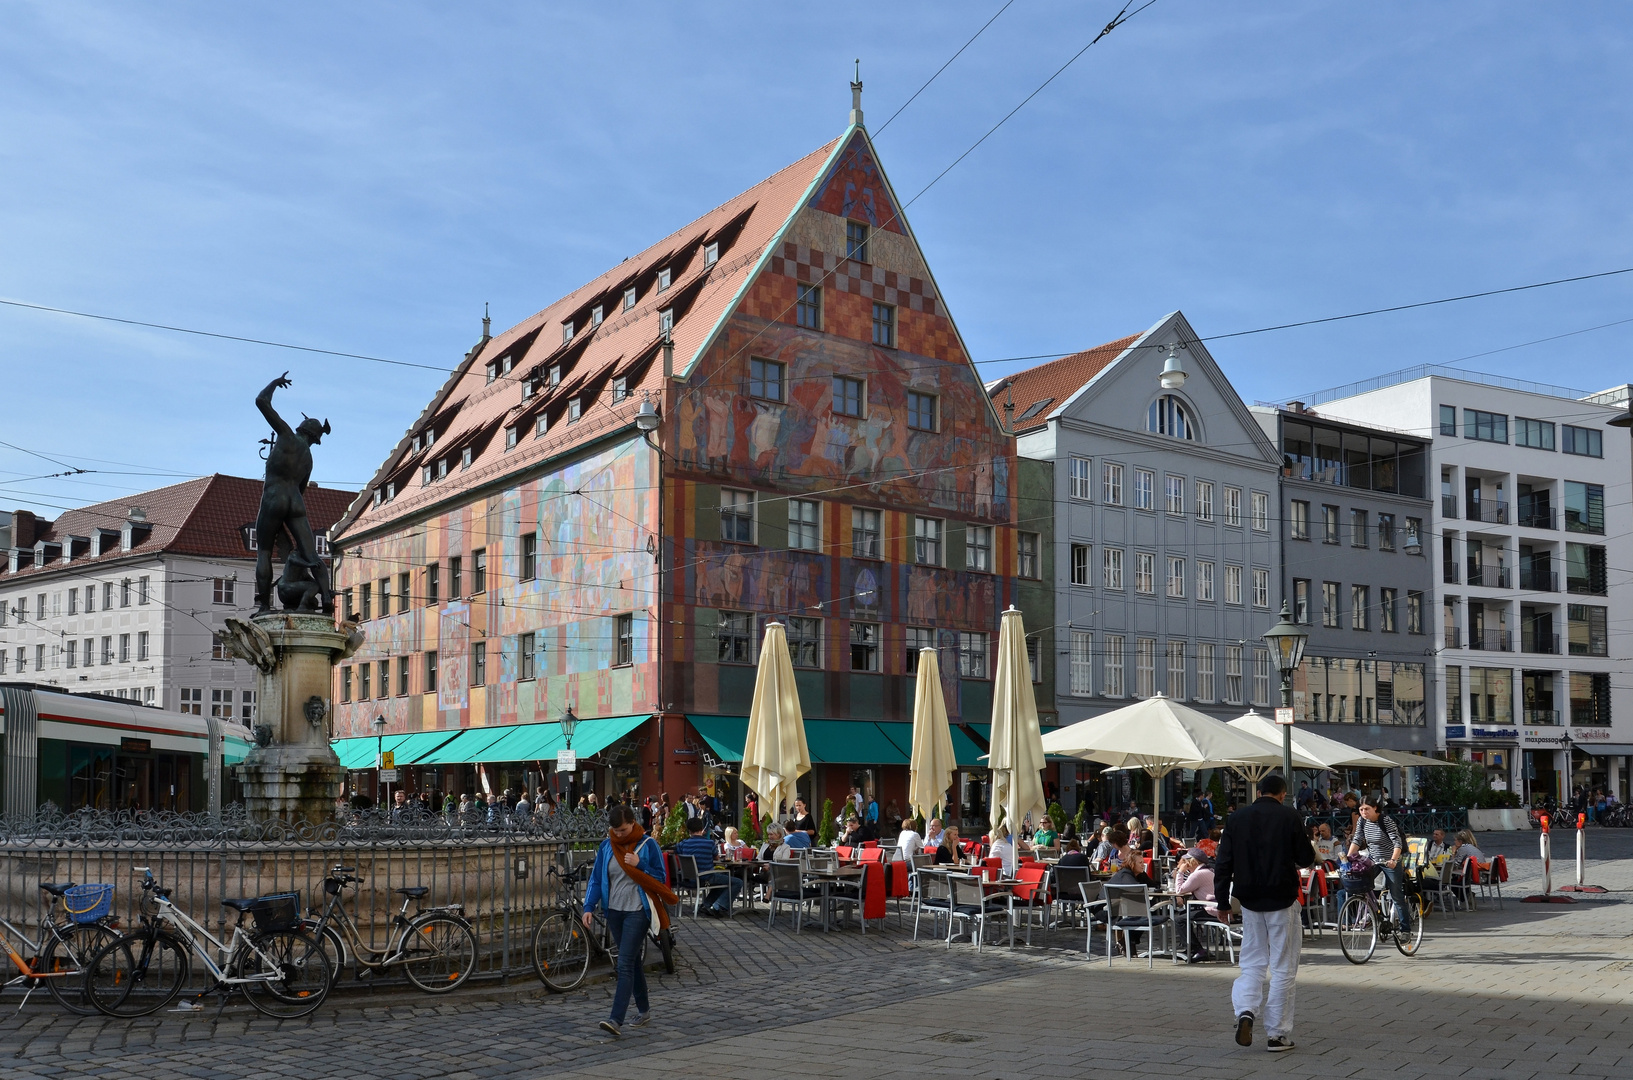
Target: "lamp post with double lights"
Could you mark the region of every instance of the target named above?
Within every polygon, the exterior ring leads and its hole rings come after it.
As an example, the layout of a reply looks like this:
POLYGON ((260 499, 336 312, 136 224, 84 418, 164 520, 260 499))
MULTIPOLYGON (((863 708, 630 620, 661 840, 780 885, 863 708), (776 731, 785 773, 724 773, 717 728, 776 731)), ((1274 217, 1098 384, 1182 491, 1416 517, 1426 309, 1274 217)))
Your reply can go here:
MULTIPOLYGON (((1292 621, 1288 603, 1284 600, 1279 621, 1261 637, 1270 645, 1281 675, 1281 706, 1288 709, 1292 708, 1292 675, 1299 667, 1309 635, 1292 621)), ((1285 722, 1282 726, 1284 778, 1290 787, 1292 780, 1291 724, 1285 722)))

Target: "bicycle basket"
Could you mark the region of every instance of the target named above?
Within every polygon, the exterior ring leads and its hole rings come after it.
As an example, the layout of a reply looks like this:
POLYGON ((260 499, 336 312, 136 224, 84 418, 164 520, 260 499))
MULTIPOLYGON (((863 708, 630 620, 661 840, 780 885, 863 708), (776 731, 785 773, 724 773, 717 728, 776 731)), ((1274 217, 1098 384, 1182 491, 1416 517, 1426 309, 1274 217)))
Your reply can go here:
POLYGON ((83 924, 95 923, 110 914, 114 889, 114 885, 93 883, 74 886, 63 893, 64 908, 73 922, 83 924))
POLYGON ((250 909, 257 931, 262 933, 292 929, 300 923, 299 894, 291 892, 257 898, 250 909))

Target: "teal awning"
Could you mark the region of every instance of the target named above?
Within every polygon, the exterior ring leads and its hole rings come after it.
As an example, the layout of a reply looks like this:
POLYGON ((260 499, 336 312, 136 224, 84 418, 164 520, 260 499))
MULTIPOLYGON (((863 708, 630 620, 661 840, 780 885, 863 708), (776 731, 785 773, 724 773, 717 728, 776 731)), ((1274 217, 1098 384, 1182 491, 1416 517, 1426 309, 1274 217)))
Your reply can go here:
MULTIPOLYGON (((912 724, 903 722, 820 719, 807 719, 805 725, 807 743, 813 764, 909 765, 911 756, 912 724)), ((700 714, 688 714, 687 719, 717 757, 724 761, 741 762, 748 724, 747 717, 700 714)), ((982 750, 954 724, 952 734, 956 760, 961 767, 979 767, 982 750)))
MULTIPOLYGON (((393 738, 412 739, 435 735, 440 739, 434 746, 417 744, 396 750, 398 765, 427 765, 539 761, 551 760, 567 745, 558 721, 420 733, 408 736, 386 736, 384 749, 394 750, 393 738), (404 755, 413 751, 413 758, 404 755)), ((649 713, 622 716, 580 719, 574 732, 573 749, 582 758, 598 753, 650 719, 649 713)), ((374 767, 374 739, 352 739, 339 741, 334 745, 339 753, 342 743, 367 743, 367 747, 360 747, 362 764, 347 766, 353 768, 374 767)))
POLYGON ((462 729, 453 740, 426 755, 416 763, 422 765, 471 763, 488 759, 482 755, 485 750, 506 737, 513 731, 514 727, 483 727, 462 729))

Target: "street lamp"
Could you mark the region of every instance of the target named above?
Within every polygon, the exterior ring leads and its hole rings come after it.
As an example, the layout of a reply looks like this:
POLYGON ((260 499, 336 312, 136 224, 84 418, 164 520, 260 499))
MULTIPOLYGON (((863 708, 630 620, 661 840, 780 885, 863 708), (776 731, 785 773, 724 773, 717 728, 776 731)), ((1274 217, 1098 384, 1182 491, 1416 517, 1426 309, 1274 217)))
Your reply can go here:
MULTIPOLYGON (((1281 705, 1285 708, 1292 707, 1292 674, 1300 665, 1309 635, 1292 621, 1288 604, 1284 599, 1278 623, 1261 636, 1270 646, 1281 674, 1281 705)), ((1284 778, 1291 786, 1292 773, 1291 724, 1283 724, 1283 760, 1284 778)))
POLYGON ((559 721, 566 744, 567 749, 571 750, 571 740, 579 718, 573 712, 569 705, 560 718, 559 721))
POLYGON ((1177 356, 1177 349, 1184 347, 1177 342, 1168 346, 1168 355, 1165 360, 1164 366, 1159 378, 1160 385, 1165 389, 1174 390, 1180 389, 1188 378, 1188 374, 1183 368, 1182 363, 1177 356))
POLYGON ((377 732, 377 779, 379 773, 383 768, 383 736, 388 725, 386 718, 382 714, 378 714, 371 724, 377 732))

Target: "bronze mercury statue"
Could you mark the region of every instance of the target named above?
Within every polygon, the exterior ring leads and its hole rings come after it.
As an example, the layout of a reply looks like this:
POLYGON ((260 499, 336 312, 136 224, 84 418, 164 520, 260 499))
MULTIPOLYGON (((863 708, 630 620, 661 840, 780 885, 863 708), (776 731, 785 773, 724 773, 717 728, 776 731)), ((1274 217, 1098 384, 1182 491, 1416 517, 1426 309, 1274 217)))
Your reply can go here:
POLYGON ((323 435, 331 433, 328 422, 307 417, 293 430, 271 406, 274 390, 292 385, 287 372, 263 388, 256 400, 257 407, 274 429, 275 437, 267 457, 264 486, 256 524, 257 552, 255 593, 256 615, 271 610, 273 549, 287 531, 293 548, 286 558, 278 589, 286 609, 318 610, 332 615, 335 603, 326 565, 317 553, 314 535, 303 502, 313 463, 310 446, 319 444, 323 435))

